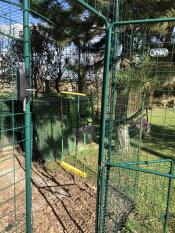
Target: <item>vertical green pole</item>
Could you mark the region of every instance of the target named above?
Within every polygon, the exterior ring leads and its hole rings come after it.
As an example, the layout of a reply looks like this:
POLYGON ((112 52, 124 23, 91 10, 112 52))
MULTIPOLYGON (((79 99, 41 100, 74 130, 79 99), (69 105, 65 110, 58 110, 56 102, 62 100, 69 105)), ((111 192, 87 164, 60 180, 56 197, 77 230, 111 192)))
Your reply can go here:
MULTIPOLYGON (((30 99, 26 99, 25 124, 25 150, 26 162, 25 160, 26 168, 26 231, 27 233, 31 233, 31 155, 32 157, 31 150, 31 120, 30 103, 30 99)), ((29 89, 31 85, 30 68, 30 37, 29 18, 29 13, 30 5, 29 0, 23 0, 23 33, 24 53, 24 61, 26 72, 28 72, 30 84, 29 89)))
MULTIPOLYGON (((112 39, 113 39, 113 51, 112 60, 113 58, 112 65, 112 82, 111 89, 110 106, 110 119, 109 136, 109 140, 108 145, 109 143, 108 156, 108 162, 110 162, 111 152, 112 141, 113 127, 113 115, 115 107, 115 100, 117 75, 116 73, 117 71, 117 63, 119 60, 119 53, 118 55, 119 47, 119 27, 115 27, 114 30, 114 35, 112 39)), ((119 1, 117 0, 115 2, 115 22, 119 20, 119 1)))
MULTIPOLYGON (((79 120, 80 107, 80 96, 77 97, 77 103, 78 101, 77 105, 78 117, 79 120)), ((79 122, 78 121, 78 123, 79 123, 79 122)))
MULTIPOLYGON (((166 233, 167 231, 169 216, 169 211, 171 203, 171 198, 172 184, 173 178, 169 178, 168 189, 167 202, 166 213, 165 217, 164 230, 163 232, 166 233)), ((173 175, 174 173, 174 162, 171 162, 170 174, 169 172, 169 174, 173 175)))
POLYGON ((85 173, 86 171, 86 154, 87 156, 86 149, 86 134, 84 132, 84 168, 83 169, 85 173))
POLYGON ((61 160, 64 160, 64 140, 62 136, 61 145, 61 160))
POLYGON ((106 37, 105 56, 104 70, 103 79, 102 100, 101 113, 100 132, 99 152, 98 161, 98 167, 97 186, 97 191, 96 210, 96 233, 100 231, 98 230, 101 229, 102 223, 102 195, 104 188, 104 176, 102 171, 101 173, 102 162, 104 159, 104 155, 105 135, 105 127, 106 117, 107 105, 108 85, 109 76, 110 68, 110 60, 111 40, 111 25, 109 24, 106 29, 106 37), (99 219, 100 217, 100 221, 99 223, 99 219))
MULTIPOLYGON (((110 117, 109 122, 110 120, 109 131, 108 143, 107 162, 109 163, 111 159, 112 136, 113 134, 113 115, 115 108, 115 104, 116 98, 115 100, 116 88, 116 83, 117 73, 116 75, 117 69, 117 62, 119 61, 119 57, 120 55, 118 54, 119 48, 119 28, 117 27, 114 28, 114 33, 112 39, 113 54, 112 55, 112 83, 111 88, 110 107, 110 117)), ((104 196, 103 200, 100 202, 104 203, 101 205, 101 215, 100 232, 106 231, 105 230, 105 216, 107 208, 108 200, 108 190, 110 171, 110 166, 107 166, 105 170, 104 168, 103 171, 104 171, 102 176, 105 176, 105 185, 104 185, 104 181, 102 181, 102 186, 104 186, 104 191, 102 191, 102 192, 104 196)), ((119 20, 119 0, 116 0, 115 3, 115 19, 114 17, 115 22, 119 20)))
MULTIPOLYGON (((10 101, 12 102, 12 124, 13 132, 12 130, 13 146, 13 175, 14 175, 13 179, 14 185, 13 189, 14 193, 14 201, 13 199, 14 205, 14 213, 15 223, 17 220, 17 212, 16 197, 16 168, 15 153, 15 128, 14 130, 15 126, 15 109, 14 100, 10 101)), ((15 227, 15 231, 17 232, 17 224, 15 227)))
POLYGON ((80 123, 79 125, 80 117, 80 96, 77 96, 77 122, 76 137, 76 150, 75 148, 76 152, 75 150, 75 157, 76 163, 77 165, 77 161, 78 149, 78 143, 79 133, 79 129, 80 123))

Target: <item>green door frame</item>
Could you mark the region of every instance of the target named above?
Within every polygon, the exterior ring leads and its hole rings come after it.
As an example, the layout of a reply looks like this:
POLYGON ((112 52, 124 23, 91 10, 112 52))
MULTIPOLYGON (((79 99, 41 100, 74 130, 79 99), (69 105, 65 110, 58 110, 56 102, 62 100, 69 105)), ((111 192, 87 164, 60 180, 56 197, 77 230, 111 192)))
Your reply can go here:
MULTIPOLYGON (((32 204, 31 202, 32 198, 31 187, 31 162, 32 156, 31 139, 32 141, 31 134, 31 121, 30 102, 30 98, 26 99, 25 114, 25 155, 26 175, 26 231, 27 233, 31 233, 32 232, 31 221, 31 208, 32 204)), ((23 57, 24 55, 24 61, 25 69, 28 74, 29 78, 29 88, 31 88, 31 83, 30 60, 30 35, 29 18, 30 4, 30 0, 23 0, 23 42, 24 46, 23 50, 24 52, 23 57)))
MULTIPOLYGON (((153 23, 168 22, 175 21, 175 17, 171 18, 167 18, 145 19, 138 20, 120 21, 117 17, 114 22, 109 22, 107 18, 99 11, 92 6, 88 4, 85 0, 74 0, 78 3, 101 19, 104 22, 106 34, 105 57, 104 70, 103 79, 102 100, 101 115, 100 138, 99 148, 98 167, 97 193, 96 216, 96 233, 104 231, 102 228, 103 220, 102 216, 103 212, 103 203, 104 201, 102 195, 105 188, 104 180, 105 178, 105 174, 106 173, 102 172, 103 168, 108 166, 112 166, 111 164, 107 164, 105 157, 104 150, 105 142, 106 120, 107 105, 108 89, 109 75, 110 69, 111 47, 111 43, 112 31, 115 32, 115 28, 121 25, 134 24, 144 24, 153 23)), ((31 166, 32 150, 31 146, 32 142, 31 125, 30 99, 28 98, 26 102, 25 117, 25 139, 26 179, 26 233, 32 233, 31 218, 31 208, 32 204, 31 200, 31 166)), ((30 84, 30 89, 32 85, 31 73, 30 50, 30 37, 29 14, 31 12, 39 16, 50 23, 54 23, 48 19, 34 11, 30 9, 30 0, 23 0, 23 4, 12 2, 9 0, 0 0, 15 6, 20 6, 23 11, 23 27, 24 59, 25 69, 29 76, 30 84)), ((114 165, 115 167, 120 165, 114 165)), ((131 169, 131 167, 128 168, 131 169)), ((169 178, 175 178, 174 177, 169 178)))

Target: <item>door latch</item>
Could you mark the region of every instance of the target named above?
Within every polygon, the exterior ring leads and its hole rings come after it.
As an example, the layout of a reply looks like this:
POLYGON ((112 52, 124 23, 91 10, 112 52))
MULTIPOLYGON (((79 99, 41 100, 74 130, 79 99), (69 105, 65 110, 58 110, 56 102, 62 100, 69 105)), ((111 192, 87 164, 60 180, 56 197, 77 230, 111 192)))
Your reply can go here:
POLYGON ((17 74, 17 99, 23 103, 23 111, 27 110, 26 109, 26 104, 28 99, 32 96, 32 92, 36 91, 34 90, 36 89, 30 89, 29 86, 29 77, 27 73, 24 68, 20 67, 19 69, 18 67, 17 74))

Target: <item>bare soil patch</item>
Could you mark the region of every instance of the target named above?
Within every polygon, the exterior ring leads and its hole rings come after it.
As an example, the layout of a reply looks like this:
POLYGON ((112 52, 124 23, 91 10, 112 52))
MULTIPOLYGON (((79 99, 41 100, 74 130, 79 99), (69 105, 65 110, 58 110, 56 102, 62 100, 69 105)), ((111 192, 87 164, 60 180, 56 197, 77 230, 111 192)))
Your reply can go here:
MULTIPOLYGON (((79 177, 70 173, 59 166, 54 170, 33 162, 32 167, 32 209, 33 233, 89 233, 95 232, 95 210, 96 190, 95 183, 79 177)), ((17 181, 25 177, 25 164, 24 155, 22 155, 10 148, 10 155, 14 155, 10 160, 4 161, 1 164, 0 171, 3 175, 0 180, 0 187, 6 187, 11 185, 12 189, 8 188, 0 192, 0 202, 1 200, 0 213, 2 217, 0 223, 0 232, 6 230, 2 232, 25 232, 25 180, 18 184, 17 181), (14 196, 24 190, 24 193, 16 197, 17 205, 22 206, 16 210, 17 216, 14 216, 14 196), (17 170, 14 175, 13 169, 15 164, 17 170), (14 193, 14 177, 16 183, 15 187, 16 193, 14 193), (10 201, 5 202, 7 198, 11 198, 10 201)), ((4 157, 4 152, 1 152, 1 161, 4 157)))

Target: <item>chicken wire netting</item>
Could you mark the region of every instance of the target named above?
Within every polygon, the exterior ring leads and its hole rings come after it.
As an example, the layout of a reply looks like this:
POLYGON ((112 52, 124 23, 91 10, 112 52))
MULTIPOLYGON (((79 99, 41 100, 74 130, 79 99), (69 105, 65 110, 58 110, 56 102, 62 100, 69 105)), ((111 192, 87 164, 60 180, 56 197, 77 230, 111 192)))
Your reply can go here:
MULTIPOLYGON (((167 196, 170 195, 173 201, 173 189, 169 193, 169 181, 174 188, 174 181, 170 182, 171 178, 165 176, 170 173, 162 159, 170 159, 174 160, 174 147, 173 142, 175 138, 174 129, 175 125, 174 96, 174 56, 173 23, 170 29, 165 27, 165 24, 127 24, 123 26, 117 26, 113 29, 111 44, 112 44, 110 64, 110 74, 108 86, 108 98, 106 114, 106 120, 104 166, 101 175, 101 197, 100 202, 101 208, 99 224, 100 232, 127 232, 131 230, 142 232, 173 232, 174 204, 167 212, 167 196), (148 165, 148 171, 143 172, 139 170, 143 161, 148 165), (150 166, 155 159, 157 165, 150 166), (153 174, 157 171, 162 173, 157 175, 153 174), (171 216, 165 220, 163 216, 171 216), (127 165, 121 168, 121 164, 127 165)), ((174 179, 173 171, 171 169, 172 179, 174 179)))
POLYGON ((0 232, 22 232, 26 231, 26 203, 25 172, 23 169, 22 164, 25 168, 24 151, 23 153, 25 139, 24 132, 25 128, 24 121, 24 113, 17 100, 17 68, 19 67, 18 58, 15 52, 14 45, 17 41, 22 40, 23 26, 23 15, 21 7, 17 5, 16 6, 17 1, 10 1, 16 5, 14 5, 7 3, 9 2, 0 1, 0 232), (22 163, 21 166, 20 159, 22 163))

